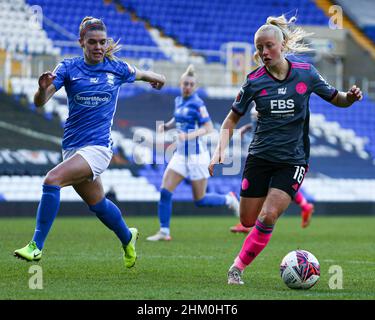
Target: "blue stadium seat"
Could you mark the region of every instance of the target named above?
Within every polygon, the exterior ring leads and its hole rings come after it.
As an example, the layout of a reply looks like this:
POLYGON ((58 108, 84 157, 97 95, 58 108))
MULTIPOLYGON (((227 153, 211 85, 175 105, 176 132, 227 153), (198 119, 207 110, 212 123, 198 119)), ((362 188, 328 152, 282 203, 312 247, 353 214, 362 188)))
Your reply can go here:
MULTIPOLYGON (((139 16, 149 21, 152 25, 160 28, 169 36, 173 37, 179 42, 194 49, 213 50, 218 50, 222 43, 230 41, 252 41, 256 27, 249 27, 249 19, 252 25, 261 25, 269 15, 279 15, 283 13, 293 14, 298 10, 299 23, 304 24, 314 24, 316 25, 327 24, 328 19, 320 9, 312 2, 307 0, 281 1, 266 0, 262 1, 254 1, 250 2, 246 0, 229 1, 213 0, 208 3, 207 1, 193 1, 155 0, 151 2, 136 0, 129 1, 121 0, 123 6, 133 11, 139 16)), ((217 57, 208 57, 206 61, 218 61, 217 57)))
MULTIPOLYGON (((118 13, 114 5, 106 5, 103 1, 89 0, 83 2, 72 0, 66 0, 63 7, 60 0, 27 0, 28 5, 37 5, 42 6, 43 14, 67 31, 71 33, 74 37, 78 37, 78 30, 79 24, 83 18, 88 15, 102 18, 107 26, 109 36, 117 40, 121 38, 123 44, 148 46, 157 48, 157 46, 146 29, 143 23, 132 21, 129 13, 118 13)), ((73 40, 65 35, 61 34, 49 26, 44 23, 44 27, 49 37, 53 40, 73 40)), ((79 49, 68 47, 62 47, 62 54, 82 54, 79 49)), ((159 54, 153 54, 154 59, 168 59, 160 50, 159 54)), ((119 56, 124 56, 126 50, 119 51, 119 56)))

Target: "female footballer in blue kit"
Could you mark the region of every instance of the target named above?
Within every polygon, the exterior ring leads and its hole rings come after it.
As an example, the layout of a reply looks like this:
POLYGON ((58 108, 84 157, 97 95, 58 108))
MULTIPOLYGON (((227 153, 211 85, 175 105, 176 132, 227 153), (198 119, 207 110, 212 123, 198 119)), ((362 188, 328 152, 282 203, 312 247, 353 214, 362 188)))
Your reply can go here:
POLYGON ((210 133, 213 129, 213 125, 204 103, 195 91, 197 84, 194 68, 191 64, 182 76, 180 82, 181 96, 176 97, 175 104, 174 117, 165 124, 160 127, 159 131, 166 129, 170 129, 175 126, 179 132, 177 145, 177 149, 170 161, 164 173, 162 183, 160 200, 158 206, 158 214, 160 226, 160 230, 154 235, 147 238, 148 241, 171 240, 170 231, 170 223, 172 211, 172 195, 174 190, 187 176, 191 181, 192 188, 195 205, 199 207, 214 206, 228 206, 238 216, 238 200, 236 196, 232 191, 227 194, 206 193, 207 183, 207 178, 209 177, 208 166, 210 159, 209 153, 200 137, 210 133))
POLYGON ((245 114, 251 102, 255 101, 259 114, 257 126, 253 141, 250 145, 241 185, 240 214, 241 223, 246 227, 255 226, 247 236, 239 253, 228 272, 228 284, 244 284, 241 278, 244 270, 266 246, 270 240, 274 226, 280 216, 287 208, 300 187, 308 167, 309 153, 309 109, 308 105, 310 94, 315 93, 337 107, 348 107, 362 98, 362 91, 354 85, 346 92, 339 92, 327 83, 311 64, 290 62, 284 55, 289 52, 294 53, 306 51, 306 47, 299 42, 307 35, 300 27, 291 28, 291 24, 295 21, 295 16, 288 21, 284 16, 268 18, 266 23, 257 30, 254 37, 256 52, 255 56, 261 66, 249 74, 221 128, 220 140, 209 166, 210 175, 213 174, 215 165, 223 162, 225 149, 228 143, 225 130, 231 135, 241 116, 245 114))
POLYGON ((114 232, 121 242, 124 253, 124 263, 127 268, 134 266, 136 259, 135 243, 138 236, 137 228, 128 228, 118 207, 105 197, 100 175, 108 166, 112 157, 112 150, 111 127, 116 107, 120 85, 140 80, 148 82, 156 89, 161 89, 165 82, 165 76, 151 72, 139 70, 118 59, 113 55, 121 48, 111 38, 107 38, 106 27, 102 20, 91 17, 85 17, 80 24, 79 33, 79 42, 83 50, 83 56, 64 60, 56 68, 53 73, 45 72, 39 77, 39 88, 34 97, 34 102, 37 107, 42 106, 64 85, 68 98, 69 115, 66 121, 62 145, 64 161, 47 173, 43 185, 43 192, 37 213, 35 230, 33 238, 25 247, 14 251, 15 256, 30 261, 37 261, 41 259, 44 243, 59 209, 60 199, 60 189, 71 185, 101 221, 105 225, 114 232))

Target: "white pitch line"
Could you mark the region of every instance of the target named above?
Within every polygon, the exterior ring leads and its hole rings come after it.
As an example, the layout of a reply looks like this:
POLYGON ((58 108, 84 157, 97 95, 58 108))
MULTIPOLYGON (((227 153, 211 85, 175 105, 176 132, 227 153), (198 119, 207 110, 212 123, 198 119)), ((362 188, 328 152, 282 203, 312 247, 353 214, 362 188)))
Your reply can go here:
POLYGON ((324 259, 326 260, 322 260, 322 262, 335 263, 340 263, 345 262, 343 263, 360 264, 364 264, 375 265, 375 261, 357 260, 345 260, 341 261, 330 259, 324 259))

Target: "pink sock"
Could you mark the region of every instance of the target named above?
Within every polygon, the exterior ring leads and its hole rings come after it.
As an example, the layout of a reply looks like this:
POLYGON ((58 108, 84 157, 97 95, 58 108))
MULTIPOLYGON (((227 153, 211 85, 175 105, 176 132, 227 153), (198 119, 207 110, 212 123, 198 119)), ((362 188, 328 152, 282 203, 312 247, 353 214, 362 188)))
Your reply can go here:
POLYGON ((271 237, 273 229, 273 225, 266 225, 261 222, 257 219, 255 226, 246 238, 239 254, 234 263, 236 267, 242 270, 251 263, 260 252, 265 248, 269 241, 271 237))
POLYGON ((299 192, 295 195, 295 199, 294 200, 296 204, 297 204, 303 209, 304 207, 307 203, 307 201, 301 192, 299 192))

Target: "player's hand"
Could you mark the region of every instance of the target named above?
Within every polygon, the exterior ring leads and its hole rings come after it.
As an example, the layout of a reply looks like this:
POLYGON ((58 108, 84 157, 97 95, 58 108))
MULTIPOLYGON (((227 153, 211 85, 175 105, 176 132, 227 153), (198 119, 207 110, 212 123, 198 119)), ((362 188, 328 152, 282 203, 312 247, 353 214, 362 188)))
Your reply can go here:
POLYGON ((39 78, 38 82, 39 86, 42 90, 45 90, 52 84, 53 80, 57 77, 52 72, 48 71, 46 72, 44 72, 39 78))
POLYGON ((160 90, 164 85, 166 81, 166 77, 164 75, 160 75, 152 81, 150 81, 150 85, 155 89, 160 90))
POLYGON ((212 158, 208 167, 209 172, 210 176, 213 176, 214 174, 214 169, 215 165, 220 164, 222 164, 224 161, 224 155, 221 155, 221 157, 219 152, 215 152, 212 158))
POLYGON ((347 99, 350 103, 354 103, 354 102, 362 100, 363 96, 362 92, 359 87, 358 87, 355 85, 353 85, 351 89, 347 92, 347 99))

